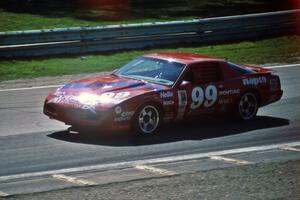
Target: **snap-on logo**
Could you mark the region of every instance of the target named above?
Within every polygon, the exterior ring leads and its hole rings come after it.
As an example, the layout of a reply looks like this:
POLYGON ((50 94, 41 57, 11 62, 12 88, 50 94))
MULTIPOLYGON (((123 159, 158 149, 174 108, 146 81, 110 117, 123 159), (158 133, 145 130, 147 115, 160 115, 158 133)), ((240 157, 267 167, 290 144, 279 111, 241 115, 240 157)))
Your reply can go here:
POLYGON ((243 85, 247 86, 248 85, 254 85, 256 86, 260 84, 264 84, 268 82, 267 81, 266 77, 254 77, 256 78, 251 78, 243 79, 242 82, 243 80, 243 85))

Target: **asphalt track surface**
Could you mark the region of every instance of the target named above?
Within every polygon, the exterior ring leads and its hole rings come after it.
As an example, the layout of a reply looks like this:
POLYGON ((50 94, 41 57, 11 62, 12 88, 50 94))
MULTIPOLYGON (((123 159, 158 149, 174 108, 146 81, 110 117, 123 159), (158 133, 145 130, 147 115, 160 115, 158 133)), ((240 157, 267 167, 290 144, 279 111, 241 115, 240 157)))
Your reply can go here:
POLYGON ((158 136, 143 138, 137 138, 127 133, 119 133, 111 135, 100 134, 96 135, 86 134, 79 135, 66 133, 67 125, 49 119, 41 113, 44 97, 55 88, 45 88, 26 90, 0 91, 0 176, 19 174, 79 167, 147 159, 196 153, 202 153, 232 149, 300 141, 300 65, 276 69, 280 77, 284 94, 282 99, 278 102, 260 109, 257 117, 254 121, 243 123, 225 120, 207 120, 203 122, 187 122, 168 125, 163 128, 158 136))

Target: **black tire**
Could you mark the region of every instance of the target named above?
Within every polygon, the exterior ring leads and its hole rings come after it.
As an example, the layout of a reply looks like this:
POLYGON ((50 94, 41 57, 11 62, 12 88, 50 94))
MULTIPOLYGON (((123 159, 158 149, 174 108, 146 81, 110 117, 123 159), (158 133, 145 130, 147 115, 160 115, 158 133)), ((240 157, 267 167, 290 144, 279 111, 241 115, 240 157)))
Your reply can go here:
POLYGON ((156 105, 152 104, 146 104, 142 106, 141 106, 135 114, 135 115, 133 119, 133 130, 136 134, 141 135, 152 135, 158 132, 159 129, 161 125, 162 119, 161 109, 156 105))
POLYGON ((246 92, 248 93, 244 93, 239 99, 236 104, 236 117, 241 120, 245 121, 253 119, 256 115, 258 110, 258 100, 257 96, 254 93, 250 92, 246 92))

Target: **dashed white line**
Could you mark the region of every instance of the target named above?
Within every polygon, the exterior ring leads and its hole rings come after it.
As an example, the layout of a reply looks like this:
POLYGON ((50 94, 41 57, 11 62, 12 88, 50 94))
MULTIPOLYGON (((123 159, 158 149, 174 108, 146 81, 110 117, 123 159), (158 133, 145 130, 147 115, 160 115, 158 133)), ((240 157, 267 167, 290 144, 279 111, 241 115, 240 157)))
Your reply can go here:
POLYGON ((1 89, 0 92, 16 91, 29 90, 39 89, 52 88, 57 88, 62 86, 64 85, 50 85, 46 86, 42 86, 32 87, 16 88, 6 89, 1 89))
POLYGON ((0 191, 0 197, 6 197, 11 196, 9 194, 4 192, 0 191))
POLYGON ((98 185, 94 182, 90 181, 81 179, 74 177, 68 176, 61 174, 56 174, 51 176, 54 178, 65 182, 73 183, 78 185, 82 185, 87 186, 98 185))
POLYGON ((222 156, 211 156, 210 159, 214 160, 223 161, 236 164, 240 165, 253 164, 253 163, 248 161, 235 159, 230 158, 222 156))
POLYGON ((45 171, 30 173, 17 174, 13 175, 4 176, 0 176, 0 181, 4 181, 16 179, 28 178, 51 175, 55 174, 59 174, 89 171, 92 170, 108 170, 115 169, 128 168, 137 165, 148 165, 168 163, 173 162, 177 162, 191 160, 205 158, 213 156, 221 156, 231 154, 243 153, 261 151, 276 149, 286 145, 291 147, 295 147, 300 146, 300 142, 294 142, 290 143, 285 143, 269 145, 258 146, 234 149, 219 151, 204 153, 199 153, 186 155, 172 156, 160 158, 149 159, 123 162, 107 164, 94 165, 90 166, 70 168, 64 169, 45 171))
POLYGON ((300 152, 300 149, 298 148, 287 146, 283 146, 281 147, 280 148, 280 149, 289 151, 293 151, 300 152))
POLYGON ((167 170, 154 167, 150 166, 142 165, 137 165, 133 167, 139 170, 150 172, 156 174, 168 176, 176 175, 177 174, 176 172, 167 170))

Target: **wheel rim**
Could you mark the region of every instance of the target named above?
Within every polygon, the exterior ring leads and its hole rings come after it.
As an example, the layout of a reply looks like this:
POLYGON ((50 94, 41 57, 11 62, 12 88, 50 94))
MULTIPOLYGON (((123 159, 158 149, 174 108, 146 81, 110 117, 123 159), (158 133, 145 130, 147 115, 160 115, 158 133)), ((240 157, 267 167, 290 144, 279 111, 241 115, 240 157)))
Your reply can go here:
POLYGON ((251 93, 247 93, 242 96, 239 103, 239 112, 242 118, 245 119, 250 119, 256 114, 257 106, 257 101, 255 95, 251 93))
POLYGON ((159 113, 157 109, 153 106, 147 105, 149 106, 145 106, 141 111, 139 115, 138 122, 140 128, 142 132, 147 133, 151 133, 155 131, 159 123, 159 113))

